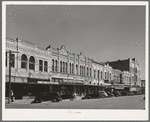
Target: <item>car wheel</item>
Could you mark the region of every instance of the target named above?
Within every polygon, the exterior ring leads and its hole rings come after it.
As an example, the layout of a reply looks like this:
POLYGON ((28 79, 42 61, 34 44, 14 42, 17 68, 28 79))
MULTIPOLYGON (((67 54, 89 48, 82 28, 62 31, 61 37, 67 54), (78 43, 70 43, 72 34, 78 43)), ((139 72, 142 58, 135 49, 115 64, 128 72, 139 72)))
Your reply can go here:
POLYGON ((37 102, 40 103, 42 102, 42 99, 38 99, 37 102))

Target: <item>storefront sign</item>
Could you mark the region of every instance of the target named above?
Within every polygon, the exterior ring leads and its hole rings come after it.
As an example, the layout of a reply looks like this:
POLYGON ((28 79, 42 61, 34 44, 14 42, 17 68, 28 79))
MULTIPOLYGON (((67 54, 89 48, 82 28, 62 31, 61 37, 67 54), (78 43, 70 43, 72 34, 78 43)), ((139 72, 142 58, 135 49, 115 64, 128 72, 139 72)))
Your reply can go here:
POLYGON ((57 82, 51 82, 48 84, 60 84, 57 82))
POLYGON ((124 89, 124 85, 118 85, 120 84, 116 85, 113 85, 113 88, 118 89, 124 89))
POLYGON ((83 84, 83 81, 79 80, 77 80, 76 79, 75 84, 83 84))
POLYGON ((64 79, 60 82, 58 83, 63 84, 68 84, 66 85, 70 84, 74 84, 74 80, 70 79, 64 79))
POLYGON ((37 81, 37 83, 45 84, 49 84, 51 82, 43 81, 37 81))

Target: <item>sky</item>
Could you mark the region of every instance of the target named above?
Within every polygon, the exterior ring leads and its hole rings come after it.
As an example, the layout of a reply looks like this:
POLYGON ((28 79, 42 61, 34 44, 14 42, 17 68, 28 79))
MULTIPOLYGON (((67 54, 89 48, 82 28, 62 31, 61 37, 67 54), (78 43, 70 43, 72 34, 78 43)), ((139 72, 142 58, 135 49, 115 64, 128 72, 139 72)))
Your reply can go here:
POLYGON ((85 6, 81 5, 7 5, 6 10, 6 37, 14 39, 18 38, 21 40, 25 40, 33 43, 40 47, 45 48, 49 45, 55 48, 60 48, 63 44, 68 52, 78 54, 83 51, 84 56, 99 62, 122 60, 130 58, 136 58, 140 64, 141 68, 141 79, 145 79, 145 6, 110 6, 94 5, 96 6, 89 5, 85 6))

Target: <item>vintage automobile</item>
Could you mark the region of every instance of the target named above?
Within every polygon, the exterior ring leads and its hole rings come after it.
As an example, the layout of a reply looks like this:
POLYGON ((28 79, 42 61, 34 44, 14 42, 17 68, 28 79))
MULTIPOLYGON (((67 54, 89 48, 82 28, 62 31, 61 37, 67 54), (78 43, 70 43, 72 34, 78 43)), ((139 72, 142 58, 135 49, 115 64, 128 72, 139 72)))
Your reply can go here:
POLYGON ((41 103, 43 101, 48 101, 57 102, 62 101, 62 99, 59 93, 57 92, 40 92, 42 93, 38 93, 35 97, 34 101, 31 103, 41 103))
POLYGON ((101 98, 109 97, 107 93, 104 91, 98 91, 98 93, 103 97, 101 98))
POLYGON ((114 94, 112 92, 106 91, 105 91, 108 95, 110 97, 114 97, 114 94))
POLYGON ((70 94, 67 92, 66 92, 62 94, 61 97, 63 99, 70 99, 70 101, 73 101, 75 98, 75 94, 70 94))

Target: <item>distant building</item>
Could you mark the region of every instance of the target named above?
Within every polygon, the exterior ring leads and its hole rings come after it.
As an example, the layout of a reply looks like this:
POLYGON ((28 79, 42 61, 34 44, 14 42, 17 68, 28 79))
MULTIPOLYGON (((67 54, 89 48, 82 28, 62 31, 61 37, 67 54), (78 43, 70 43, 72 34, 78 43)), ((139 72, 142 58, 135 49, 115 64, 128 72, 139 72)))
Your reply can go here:
POLYGON ((129 82, 130 80, 130 90, 133 91, 135 91, 141 89, 139 88, 141 84, 141 69, 139 64, 135 58, 131 59, 130 57, 129 59, 121 60, 116 61, 108 62, 110 66, 111 66, 113 67, 111 68, 118 69, 124 72, 125 75, 125 71, 128 71, 130 74, 128 80, 129 82))

